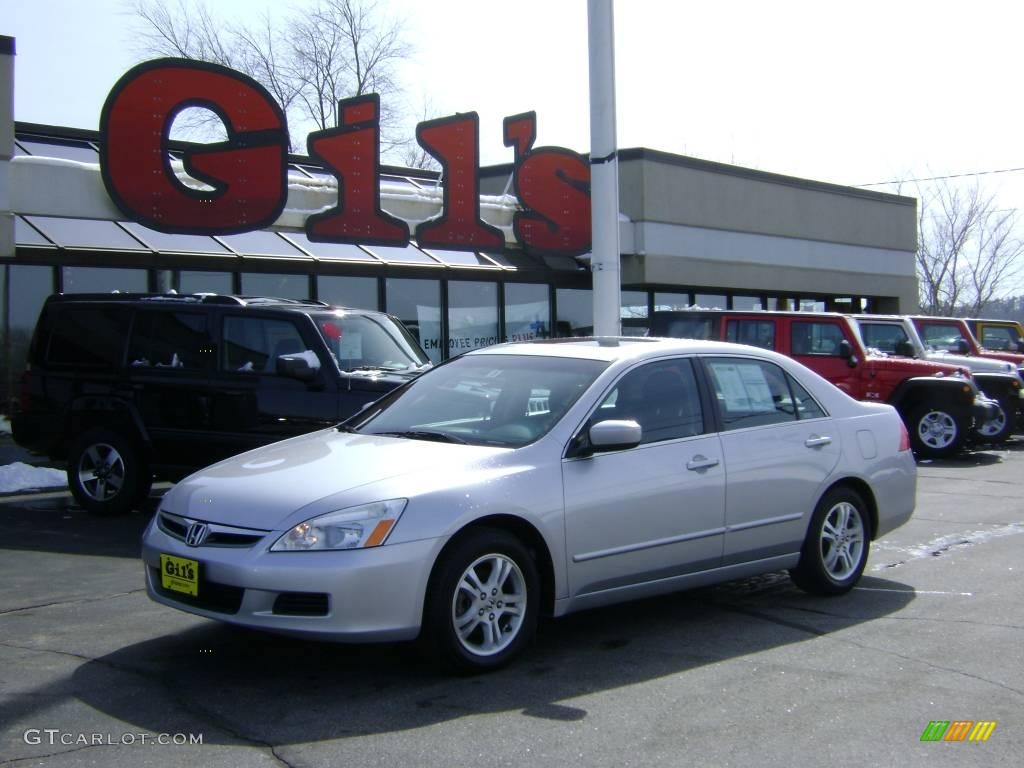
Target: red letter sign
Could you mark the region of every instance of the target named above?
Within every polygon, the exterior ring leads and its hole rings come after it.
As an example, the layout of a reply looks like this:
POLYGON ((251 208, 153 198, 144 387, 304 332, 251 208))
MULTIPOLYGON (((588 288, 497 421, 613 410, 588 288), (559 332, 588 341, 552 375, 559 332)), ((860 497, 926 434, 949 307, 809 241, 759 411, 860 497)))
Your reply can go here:
POLYGON ((504 118, 504 144, 514 148, 515 158, 513 189, 525 211, 515 213, 512 231, 527 253, 542 255, 582 255, 591 249, 590 167, 584 156, 566 149, 553 147, 532 149, 536 134, 536 113, 531 112, 504 118))
POLYGON ((215 64, 175 59, 161 59, 140 64, 127 72, 110 93, 102 109, 100 161, 103 179, 110 197, 126 216, 151 228, 168 233, 205 234, 232 234, 270 227, 282 212, 287 198, 287 137, 284 114, 269 93, 252 78, 215 64), (168 151, 169 132, 176 114, 189 107, 204 107, 216 113, 226 125, 228 141, 186 150, 183 157, 185 172, 213 188, 205 192, 186 185, 175 176, 168 151))
POLYGON ((409 241, 409 228, 405 222, 383 211, 380 205, 380 161, 379 94, 371 94, 339 101, 339 127, 310 134, 307 141, 309 155, 319 160, 338 180, 338 205, 330 210, 308 217, 306 225, 307 236, 312 241, 359 243, 405 247, 409 241))
POLYGON ((420 123, 416 128, 417 142, 442 164, 443 192, 443 210, 441 216, 419 224, 415 230, 419 247, 467 251, 504 248, 504 236, 501 230, 483 222, 480 216, 479 185, 478 173, 479 163, 479 131, 478 114, 472 112, 420 123))

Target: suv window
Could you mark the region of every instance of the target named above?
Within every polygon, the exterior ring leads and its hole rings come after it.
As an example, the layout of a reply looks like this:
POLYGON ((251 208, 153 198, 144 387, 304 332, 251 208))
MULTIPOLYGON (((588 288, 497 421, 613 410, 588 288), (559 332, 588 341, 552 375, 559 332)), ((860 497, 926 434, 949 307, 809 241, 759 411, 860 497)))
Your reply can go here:
POLYGON ((118 307, 80 307, 70 306, 57 309, 46 357, 46 361, 51 365, 113 369, 121 364, 124 346, 124 331, 128 308, 118 307))
POLYGON ((780 367, 768 362, 738 358, 711 358, 707 362, 724 431, 822 417, 827 415, 804 388, 784 372, 780 367))
POLYGON ((307 348, 295 324, 287 321, 267 318, 227 316, 223 322, 223 344, 222 363, 226 371, 241 372, 274 373, 276 369, 276 357, 283 355, 304 352, 307 348))
POLYGON ((982 326, 981 338, 980 341, 982 345, 992 350, 1010 351, 1015 352, 1017 349, 1017 344, 1019 336, 1016 330, 1007 326, 987 326, 982 326))
POLYGON ((414 340, 386 315, 374 316, 337 312, 333 313, 314 313, 312 317, 336 363, 341 370, 348 371, 363 368, 374 368, 399 371, 417 369, 430 360, 414 346, 414 340))
POLYGON ((859 325, 865 347, 872 348, 888 354, 896 354, 896 346, 901 343, 909 343, 909 337, 903 327, 897 324, 886 324, 865 322, 861 321, 859 325))
POLYGON ((935 349, 955 351, 957 343, 964 338, 957 324, 940 324, 928 323, 919 325, 919 329, 923 341, 926 345, 935 349))
POLYGON ((210 359, 211 342, 208 330, 207 314, 176 312, 141 311, 136 315, 129 346, 128 364, 133 367, 147 367, 194 370, 207 367, 210 359))
POLYGON ((634 419, 642 428, 642 444, 697 435, 704 433, 703 414, 692 362, 688 359, 678 359, 647 364, 625 374, 602 402, 591 419, 591 423, 608 419, 634 419))
POLYGON ((821 322, 793 321, 791 328, 791 355, 802 355, 839 356, 840 343, 844 338, 842 330, 836 323, 821 322))
POLYGON ((775 350, 775 322, 768 320, 730 320, 726 324, 726 340, 732 342, 751 345, 770 350, 775 350))

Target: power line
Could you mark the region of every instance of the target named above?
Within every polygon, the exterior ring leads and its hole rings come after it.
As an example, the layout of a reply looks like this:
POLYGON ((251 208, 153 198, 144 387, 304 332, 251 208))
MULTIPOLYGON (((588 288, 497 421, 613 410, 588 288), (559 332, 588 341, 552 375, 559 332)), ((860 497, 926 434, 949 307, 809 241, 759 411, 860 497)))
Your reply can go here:
POLYGON ((1024 171, 1024 167, 1009 168, 947 175, 923 178, 905 179, 898 179, 882 182, 877 182, 865 184, 850 185, 854 187, 865 187, 880 186, 913 182, 922 182, 970 177, 1019 172, 1024 171))

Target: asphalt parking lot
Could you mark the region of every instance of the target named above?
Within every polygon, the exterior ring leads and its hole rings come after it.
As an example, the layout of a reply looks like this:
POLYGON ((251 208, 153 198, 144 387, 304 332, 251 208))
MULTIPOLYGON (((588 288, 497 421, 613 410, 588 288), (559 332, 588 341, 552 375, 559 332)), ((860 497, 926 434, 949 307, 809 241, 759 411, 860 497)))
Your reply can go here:
POLYGON ((853 594, 831 600, 806 596, 783 573, 568 617, 541 625, 537 644, 516 664, 491 676, 451 677, 424 660, 409 646, 348 646, 316 644, 237 630, 152 604, 144 594, 138 543, 147 515, 105 520, 85 516, 64 494, 0 499, 0 765, 105 766, 591 766, 990 765, 1018 763, 1024 747, 1024 557, 1024 438, 994 450, 975 450, 958 460, 919 464, 918 508, 913 521, 875 544, 865 577, 853 594), (986 742, 921 742, 930 721, 996 721, 986 742))

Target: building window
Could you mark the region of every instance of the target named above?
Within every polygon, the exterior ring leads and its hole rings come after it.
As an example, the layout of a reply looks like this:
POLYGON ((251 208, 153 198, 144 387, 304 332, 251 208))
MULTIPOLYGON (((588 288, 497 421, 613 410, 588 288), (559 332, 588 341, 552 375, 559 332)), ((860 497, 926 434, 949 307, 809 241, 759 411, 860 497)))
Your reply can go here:
POLYGON ((725 295, 719 294, 707 294, 697 293, 695 296, 695 306, 705 309, 727 309, 727 299, 725 295))
POLYGON ((761 298, 757 296, 741 295, 734 295, 732 298, 732 309, 737 310, 760 310, 764 309, 761 298))
POLYGON ((333 305, 360 309, 379 310, 378 283, 377 278, 367 277, 335 276, 318 276, 318 299, 333 305))
POLYGON ((551 334, 549 288, 546 284, 509 283, 505 284, 505 341, 524 341, 536 338, 549 338, 551 334))
POLYGON ((179 274, 179 292, 184 294, 201 293, 214 293, 224 295, 230 295, 234 293, 233 276, 231 272, 214 272, 181 270, 179 274))
POLYGON ((649 330, 648 311, 648 295, 646 291, 632 291, 622 290, 621 295, 621 303, 620 314, 622 334, 628 336, 646 336, 649 330))
POLYGON ((144 293, 148 291, 148 273, 145 269, 89 267, 63 267, 62 272, 62 289, 64 293, 110 293, 116 291, 127 293, 144 293))
POLYGON ((557 289, 556 294, 557 319, 556 324, 556 336, 560 337, 579 336, 591 336, 593 332, 593 304, 592 291, 588 289, 557 289))
POLYGON ((303 300, 308 300, 310 296, 309 276, 303 274, 242 273, 241 278, 241 290, 243 295, 250 296, 259 296, 303 300))
POLYGON ((692 298, 690 292, 655 292, 655 311, 675 311, 687 309, 692 305, 692 298))
POLYGON ((448 281, 448 346, 449 356, 454 356, 470 350, 499 343, 498 330, 497 284, 477 281, 448 281))
POLYGON ((387 278, 386 283, 386 312, 396 316, 410 330, 432 362, 437 363, 442 360, 441 332, 440 321, 441 314, 440 285, 439 280, 400 278, 387 278))

